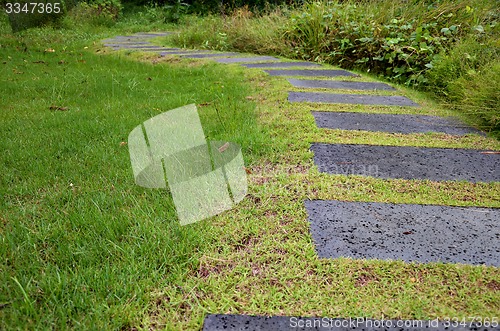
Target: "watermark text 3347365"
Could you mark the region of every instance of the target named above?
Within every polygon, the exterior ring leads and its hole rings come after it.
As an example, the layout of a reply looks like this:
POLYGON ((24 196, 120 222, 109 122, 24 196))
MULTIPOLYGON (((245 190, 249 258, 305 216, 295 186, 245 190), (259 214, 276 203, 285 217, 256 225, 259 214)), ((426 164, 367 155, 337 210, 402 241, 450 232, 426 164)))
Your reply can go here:
POLYGON ((61 12, 61 3, 57 2, 52 3, 50 2, 42 3, 44 2, 21 2, 23 3, 17 2, 12 3, 8 1, 5 5, 5 10, 7 14, 50 14, 54 13, 57 14, 61 12))

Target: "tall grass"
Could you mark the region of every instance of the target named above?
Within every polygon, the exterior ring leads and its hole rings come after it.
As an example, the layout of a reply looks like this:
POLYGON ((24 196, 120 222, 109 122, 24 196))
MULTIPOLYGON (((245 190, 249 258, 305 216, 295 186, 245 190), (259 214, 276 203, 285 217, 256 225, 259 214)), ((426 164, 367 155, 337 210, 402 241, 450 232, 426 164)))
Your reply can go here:
POLYGON ((248 165, 265 149, 264 136, 256 122, 253 103, 245 98, 251 93, 240 72, 230 72, 227 68, 214 65, 199 67, 160 63, 156 64, 140 62, 127 57, 95 54, 103 48, 92 45, 111 31, 101 30, 99 34, 75 30, 32 29, 16 35, 8 33, 0 35, 1 80, 0 87, 0 144, 2 151, 0 165, 0 330, 84 329, 93 330, 129 329, 131 325, 140 325, 145 308, 150 305, 151 293, 163 282, 174 284, 198 266, 199 255, 213 238, 202 223, 187 227, 179 227, 171 198, 167 191, 143 189, 134 185, 126 143, 128 133, 137 125, 157 114, 189 103, 204 104, 199 112, 208 140, 226 140, 240 143, 248 165))
POLYGON ((236 10, 230 16, 223 16, 209 15, 201 19, 195 16, 187 16, 180 27, 181 33, 172 37, 173 42, 184 47, 199 47, 207 49, 226 50, 237 50, 245 52, 250 52, 258 54, 280 54, 289 53, 284 50, 284 46, 279 36, 279 32, 287 23, 287 13, 280 9, 276 9, 272 12, 266 15, 256 15, 249 10, 247 6, 236 10))

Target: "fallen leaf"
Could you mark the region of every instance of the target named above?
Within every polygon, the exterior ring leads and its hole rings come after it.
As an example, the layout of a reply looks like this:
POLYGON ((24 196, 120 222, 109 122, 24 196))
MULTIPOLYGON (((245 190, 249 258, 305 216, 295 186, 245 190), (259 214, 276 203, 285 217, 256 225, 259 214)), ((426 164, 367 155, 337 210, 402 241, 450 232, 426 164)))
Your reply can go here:
POLYGON ((403 234, 407 235, 412 234, 414 233, 411 231, 405 231, 407 232, 403 232, 403 234))
POLYGON ((66 111, 70 109, 68 107, 64 107, 56 106, 53 105, 48 108, 51 110, 66 111))
POLYGON ((252 174, 251 170, 250 170, 247 168, 243 166, 243 168, 246 172, 248 174, 252 174))
POLYGON ((222 153, 230 146, 229 142, 226 142, 225 144, 218 148, 219 152, 222 153))
POLYGON ((55 52, 55 50, 51 48, 47 48, 46 50, 45 48, 45 52, 50 52, 51 53, 55 52))
POLYGON ((120 141, 120 146, 124 146, 127 145, 127 142, 122 141, 121 143, 120 141))
POLYGON ((416 278, 413 277, 411 278, 410 279, 411 282, 416 282, 416 278))

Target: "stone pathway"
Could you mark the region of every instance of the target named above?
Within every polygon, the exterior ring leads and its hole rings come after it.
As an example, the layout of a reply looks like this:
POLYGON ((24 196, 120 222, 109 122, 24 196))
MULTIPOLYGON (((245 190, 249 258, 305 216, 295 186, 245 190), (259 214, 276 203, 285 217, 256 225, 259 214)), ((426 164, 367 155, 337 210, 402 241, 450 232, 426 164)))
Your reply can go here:
MULTIPOLYGON (((423 263, 437 262, 500 266, 500 209, 363 202, 332 201, 308 201, 304 203, 317 253, 322 258, 350 257, 357 259, 384 259, 423 263)), ((349 175, 354 174, 382 178, 427 179, 435 181, 450 180, 463 180, 471 182, 500 182, 500 154, 480 150, 394 146, 331 144, 312 143, 311 149, 314 153, 314 161, 320 172, 349 175)), ((332 93, 336 89, 345 90, 396 91, 392 86, 377 82, 360 82, 352 81, 361 76, 344 70, 326 69, 315 63, 299 61, 292 62, 269 56, 260 56, 229 52, 218 52, 159 47, 149 43, 148 39, 169 34, 165 33, 140 33, 129 36, 119 36, 103 41, 104 45, 119 50, 156 52, 162 56, 175 56, 213 60, 220 63, 241 65, 250 68, 260 68, 272 76, 286 76, 290 85, 300 88, 325 89, 329 92, 289 92, 288 102, 325 103, 418 107, 417 103, 403 96, 391 95, 332 93), (349 81, 329 80, 330 77, 350 77, 349 81), (312 76, 316 79, 302 79, 312 76)), ((453 119, 431 116, 396 114, 377 114, 342 112, 317 112, 312 112, 319 128, 376 131, 395 133, 442 132, 453 135, 483 134, 453 119)), ((351 320, 334 319, 326 326, 320 323, 324 319, 277 316, 271 317, 236 315, 210 315, 206 317, 203 330, 367 330, 451 330, 440 321, 412 321, 424 323, 399 326, 395 320, 383 327, 375 327, 367 321, 361 324, 343 326, 351 320), (311 322, 312 327, 305 328, 300 326, 311 322), (292 327, 293 320, 297 322, 297 327, 292 327)), ((483 330, 472 324, 459 330, 483 330)))

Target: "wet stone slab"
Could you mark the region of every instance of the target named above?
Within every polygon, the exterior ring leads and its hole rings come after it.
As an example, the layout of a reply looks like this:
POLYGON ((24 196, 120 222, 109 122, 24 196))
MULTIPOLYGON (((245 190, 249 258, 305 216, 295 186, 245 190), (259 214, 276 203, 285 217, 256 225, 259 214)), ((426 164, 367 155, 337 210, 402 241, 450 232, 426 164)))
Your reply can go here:
POLYGON ((216 59, 216 62, 223 63, 241 63, 248 62, 269 61, 279 61, 279 59, 271 56, 254 56, 256 57, 251 57, 231 58, 226 58, 216 59))
POLYGON ((425 179, 436 181, 448 181, 491 182, 500 181, 500 154, 489 151, 466 149, 442 148, 432 148, 401 146, 391 146, 340 144, 331 144, 313 143, 311 149, 314 153, 314 161, 320 171, 332 174, 353 175, 360 175, 380 178, 425 179))
POLYGON ((210 314, 205 317, 202 331, 308 331, 416 331, 447 331, 490 330, 499 331, 500 327, 490 328, 481 328, 478 324, 469 322, 463 327, 454 328, 446 325, 443 321, 433 320, 411 320, 407 321, 399 320, 377 320, 361 318, 344 319, 304 317, 274 316, 228 315, 222 314, 210 314))
POLYGON ((327 103, 350 104, 375 105, 392 106, 407 106, 418 107, 419 105, 411 100, 403 96, 387 96, 371 95, 349 94, 318 93, 312 92, 289 92, 288 100, 291 102, 312 102, 327 103))
POLYGON ((395 90, 393 87, 384 83, 374 82, 358 82, 342 81, 320 80, 310 80, 288 79, 288 80, 294 87, 305 88, 320 88, 337 89, 360 90, 386 90, 391 91, 395 90))
POLYGON ((167 49, 163 48, 120 48, 122 49, 126 49, 132 51, 150 52, 159 52, 157 53, 163 52, 167 49))
POLYGON ((474 133, 484 135, 481 131, 475 129, 467 126, 452 118, 446 118, 434 116, 397 114, 373 114, 349 112, 312 112, 318 127, 332 129, 373 131, 378 132, 403 133, 403 134, 433 132, 440 132, 452 135, 462 135, 474 133))
POLYGON ((240 55, 240 53, 232 52, 228 53, 219 53, 201 54, 183 55, 182 56, 186 58, 207 58, 222 57, 235 56, 240 55))
POLYGON ((322 258, 331 258, 346 257, 360 259, 402 260, 408 262, 428 263, 433 262, 456 263, 479 265, 500 266, 500 209, 427 205, 397 204, 360 202, 318 201, 305 201, 311 231, 318 255, 322 258))
POLYGON ((248 68, 279 68, 298 67, 320 67, 320 65, 316 63, 310 62, 272 62, 270 63, 259 63, 241 64, 244 66, 248 68))
POLYGON ((131 40, 144 39, 144 37, 129 35, 127 36, 119 35, 112 38, 104 39, 107 40, 123 40, 121 41, 131 40))
POLYGON ((111 47, 126 47, 137 46, 141 46, 152 45, 148 42, 135 42, 137 41, 131 42, 133 41, 127 42, 117 42, 113 41, 111 42, 107 42, 103 43, 104 46, 111 47))
POLYGON ((165 47, 148 44, 143 45, 139 44, 132 44, 128 45, 123 45, 113 46, 116 47, 130 49, 166 49, 164 48, 165 47))
POLYGON ((269 75, 274 76, 298 76, 321 77, 327 77, 350 76, 359 76, 352 73, 344 70, 328 69, 315 70, 301 69, 303 70, 297 69, 284 69, 282 70, 265 70, 269 75))
POLYGON ((209 52, 210 51, 198 50, 199 51, 193 50, 177 50, 173 51, 169 50, 170 51, 165 51, 160 53, 160 56, 179 56, 186 55, 205 54, 209 52))
POLYGON ((154 32, 150 33, 136 33, 135 36, 152 37, 160 37, 170 35, 174 33, 172 32, 154 32))

